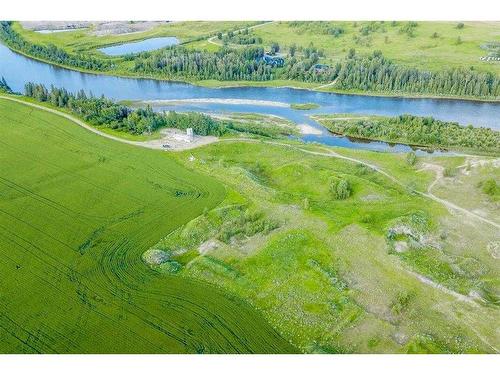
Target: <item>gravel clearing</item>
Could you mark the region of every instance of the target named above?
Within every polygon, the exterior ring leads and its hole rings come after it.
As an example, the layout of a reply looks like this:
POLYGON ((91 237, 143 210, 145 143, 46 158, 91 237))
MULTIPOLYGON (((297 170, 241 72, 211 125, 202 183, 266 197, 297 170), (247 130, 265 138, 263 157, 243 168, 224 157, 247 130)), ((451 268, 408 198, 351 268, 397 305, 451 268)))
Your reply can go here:
POLYGON ((91 35, 99 36, 112 35, 121 35, 144 32, 161 25, 169 23, 169 21, 24 21, 20 24, 26 29, 35 31, 46 30, 59 30, 72 29, 91 28, 91 35))

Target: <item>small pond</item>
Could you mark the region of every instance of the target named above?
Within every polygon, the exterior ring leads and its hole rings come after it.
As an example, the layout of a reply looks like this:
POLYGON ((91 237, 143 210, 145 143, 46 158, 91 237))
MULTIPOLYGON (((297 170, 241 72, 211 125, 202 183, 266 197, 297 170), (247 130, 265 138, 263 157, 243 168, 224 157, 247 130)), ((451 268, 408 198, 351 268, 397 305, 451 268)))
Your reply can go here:
POLYGON ((98 50, 108 55, 113 56, 117 56, 134 53, 137 53, 154 50, 170 46, 179 44, 179 40, 175 37, 158 37, 154 38, 151 38, 136 42, 130 42, 103 48, 98 50))

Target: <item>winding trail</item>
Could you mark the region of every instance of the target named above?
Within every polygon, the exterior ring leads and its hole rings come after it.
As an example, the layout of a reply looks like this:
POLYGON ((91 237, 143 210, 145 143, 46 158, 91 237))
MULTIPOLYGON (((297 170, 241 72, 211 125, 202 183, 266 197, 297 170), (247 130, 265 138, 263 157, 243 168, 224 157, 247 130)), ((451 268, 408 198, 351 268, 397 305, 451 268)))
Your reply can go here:
MULTIPOLYGON (((250 30, 253 29, 278 22, 279 21, 268 21, 253 26, 247 27, 234 31, 235 33, 240 32, 246 29, 250 30)), ((215 42, 215 40, 217 37, 218 36, 213 36, 209 38, 208 37, 207 41, 212 44, 219 46, 221 46, 224 44, 215 42)), ((227 34, 227 33, 222 34, 222 36, 228 35, 227 34)))
POLYGON ((443 178, 444 174, 444 167, 434 164, 428 163, 424 163, 423 168, 418 171, 429 170, 435 172, 436 176, 434 180, 428 187, 426 193, 418 192, 419 194, 427 197, 446 206, 448 209, 455 210, 486 223, 499 229, 500 229, 500 224, 486 218, 446 200, 445 200, 434 195, 432 192, 433 187, 443 178))
MULTIPOLYGON (((218 142, 247 142, 264 143, 278 146, 291 148, 308 154, 327 157, 331 157, 345 160, 364 165, 377 172, 383 175, 395 183, 403 187, 407 187, 404 183, 377 166, 369 163, 362 160, 342 155, 328 149, 321 147, 325 152, 314 151, 306 149, 293 145, 276 141, 269 141, 257 140, 249 138, 230 138, 226 139, 219 139, 218 142)), ((124 139, 103 132, 87 124, 81 120, 69 114, 57 110, 33 103, 27 102, 23 100, 8 96, 0 95, 0 99, 8 100, 20 103, 61 116, 94 133, 109 139, 136 146, 152 149, 161 149, 161 147, 154 143, 134 141, 124 139)), ((500 229, 500 224, 487 219, 453 203, 438 197, 432 194, 431 190, 440 177, 438 172, 435 181, 431 184, 426 192, 415 191, 415 193, 435 201, 445 206, 449 209, 461 212, 469 216, 500 229)))

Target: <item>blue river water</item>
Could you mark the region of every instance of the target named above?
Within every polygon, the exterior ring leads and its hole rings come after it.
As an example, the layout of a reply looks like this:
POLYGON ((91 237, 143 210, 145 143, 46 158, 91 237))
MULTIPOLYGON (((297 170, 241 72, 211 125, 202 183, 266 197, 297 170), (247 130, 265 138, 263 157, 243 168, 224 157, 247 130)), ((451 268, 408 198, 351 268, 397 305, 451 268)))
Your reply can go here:
POLYGON ((280 116, 299 124, 307 124, 319 130, 321 134, 303 135, 302 140, 353 148, 406 152, 411 148, 403 145, 391 145, 384 142, 354 140, 332 134, 307 115, 316 114, 354 113, 359 114, 397 115, 406 113, 423 116, 431 116, 441 120, 454 121, 464 125, 482 126, 500 130, 500 103, 437 99, 386 97, 336 94, 289 88, 241 87, 237 88, 208 88, 183 83, 144 79, 126 78, 78 72, 58 67, 31 59, 14 52, 0 43, 0 76, 4 76, 13 90, 23 92, 25 83, 30 82, 42 83, 47 86, 63 87, 72 92, 82 89, 88 93, 105 96, 117 100, 129 99, 136 100, 218 99, 240 100, 240 102, 229 104, 208 102, 184 103, 175 106, 159 107, 183 111, 193 110, 207 112, 243 112, 269 114, 280 116), (312 102, 321 106, 317 109, 308 111, 294 110, 287 106, 266 105, 261 101, 278 102, 287 104, 312 102), (250 103, 244 101, 260 101, 250 103))
POLYGON ((136 42, 130 42, 103 48, 98 50, 108 55, 114 56, 118 56, 127 54, 136 53, 155 50, 161 48, 179 44, 179 40, 175 37, 158 37, 154 38, 151 38, 136 42))

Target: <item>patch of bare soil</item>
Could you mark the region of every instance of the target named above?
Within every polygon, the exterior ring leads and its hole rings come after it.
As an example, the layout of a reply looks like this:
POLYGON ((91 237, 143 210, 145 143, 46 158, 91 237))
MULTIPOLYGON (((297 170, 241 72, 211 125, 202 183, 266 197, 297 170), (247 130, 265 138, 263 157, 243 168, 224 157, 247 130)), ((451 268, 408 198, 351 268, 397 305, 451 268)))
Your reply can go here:
POLYGON ((168 21, 110 21, 106 22, 99 22, 95 23, 93 28, 92 35, 100 36, 111 35, 120 35, 136 33, 144 32, 152 29, 158 26, 168 23, 168 21))
POLYGON ((213 250, 215 250, 221 246, 222 245, 221 242, 215 239, 211 239, 204 242, 199 246, 198 251, 201 254, 199 255, 204 255, 208 253, 213 250))
POLYGON ((147 264, 154 265, 159 265, 169 260, 169 255, 164 251, 157 249, 150 249, 143 254, 143 259, 147 264))
POLYGON ((93 23, 86 21, 22 21, 21 24, 23 28, 34 31, 47 30, 62 30, 77 29, 86 28, 90 27, 93 23))
POLYGON ((87 21, 24 21, 20 24, 26 29, 35 31, 46 30, 66 30, 73 29, 90 28, 92 29, 91 34, 96 36, 113 35, 120 35, 144 32, 161 25, 168 23, 168 21, 101 21, 97 22, 87 21))
POLYGON ((219 139, 214 136, 203 136, 195 135, 192 139, 186 136, 186 132, 178 129, 169 128, 161 130, 162 138, 160 139, 143 142, 151 148, 167 150, 174 150, 176 151, 190 149, 215 142, 219 139))

